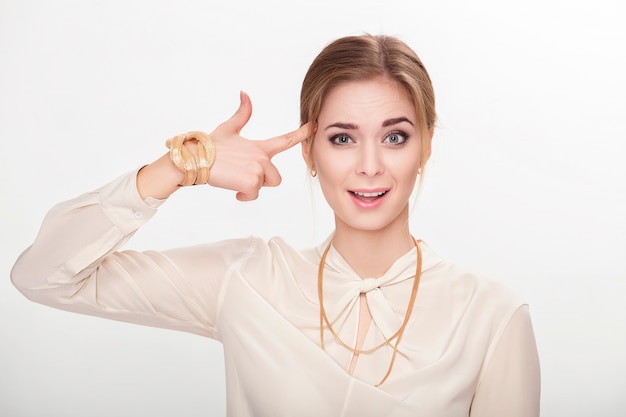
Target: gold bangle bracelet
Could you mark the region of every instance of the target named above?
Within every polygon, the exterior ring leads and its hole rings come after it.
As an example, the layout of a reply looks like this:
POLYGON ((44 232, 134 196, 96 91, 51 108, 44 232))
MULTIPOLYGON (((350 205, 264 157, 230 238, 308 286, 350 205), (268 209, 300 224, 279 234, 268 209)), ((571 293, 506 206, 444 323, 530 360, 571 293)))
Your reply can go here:
POLYGON ((210 174, 210 170, 214 164, 216 155, 214 142, 212 141, 211 137, 203 133, 197 137, 198 141, 197 154, 198 157, 197 164, 199 170, 196 182, 198 184, 204 184, 208 182, 210 174))
POLYGON ((175 165, 184 175, 184 180, 179 185, 184 186, 204 184, 208 181, 211 168, 215 160, 215 146, 209 135, 200 131, 194 131, 172 137, 165 142, 170 151, 170 158, 175 165), (187 141, 195 140, 198 144, 195 155, 184 145, 187 141))
POLYGON ((169 149, 170 158, 176 166, 184 175, 184 180, 178 185, 185 186, 191 185, 194 183, 197 176, 196 161, 192 154, 184 145, 188 136, 184 135, 177 135, 167 140, 166 145, 169 149))

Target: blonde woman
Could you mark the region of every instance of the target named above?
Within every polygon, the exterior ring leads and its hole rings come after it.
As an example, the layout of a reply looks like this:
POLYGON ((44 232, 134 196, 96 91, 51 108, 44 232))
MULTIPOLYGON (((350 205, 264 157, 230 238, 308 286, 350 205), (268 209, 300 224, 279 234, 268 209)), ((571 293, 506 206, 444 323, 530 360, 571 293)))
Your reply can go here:
POLYGON ((409 231, 409 199, 429 159, 436 118, 434 94, 429 75, 416 54, 403 42, 393 37, 364 35, 341 38, 326 46, 311 65, 302 84, 300 129, 267 140, 252 141, 239 136, 251 113, 251 100, 243 92, 237 113, 210 133, 192 132, 169 139, 169 151, 153 163, 122 176, 99 189, 55 206, 48 214, 35 241, 16 261, 11 280, 30 300, 76 312, 200 334, 222 342, 225 356, 228 416, 539 416, 539 364, 528 308, 520 297, 500 284, 445 261, 409 231), (279 185, 282 178, 272 162, 272 156, 300 143, 304 159, 334 213, 335 230, 327 240, 308 250, 296 249, 279 237, 267 241, 250 237, 158 252, 121 250, 134 232, 156 214, 158 207, 180 187, 195 184, 234 190, 239 200, 256 200, 262 187, 279 185))

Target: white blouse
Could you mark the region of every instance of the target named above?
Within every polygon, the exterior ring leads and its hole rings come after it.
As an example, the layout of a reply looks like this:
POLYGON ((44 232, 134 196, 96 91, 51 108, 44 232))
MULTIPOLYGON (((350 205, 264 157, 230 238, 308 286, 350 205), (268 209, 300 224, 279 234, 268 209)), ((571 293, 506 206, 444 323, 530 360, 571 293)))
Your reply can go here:
MULTIPOLYGON (((136 172, 129 173, 93 192, 55 206, 46 217, 35 241, 18 259, 12 271, 12 281, 29 299, 62 309, 141 324, 191 332, 219 340, 224 346, 228 416, 493 416, 539 416, 539 362, 527 305, 516 294, 497 282, 467 271, 440 259, 425 243, 421 243, 423 260, 421 280, 415 306, 403 336, 389 378, 379 387, 375 386, 386 373, 393 353, 393 344, 359 356, 353 374, 347 373, 353 353, 341 346, 326 328, 324 350, 320 345, 320 310, 317 285, 318 264, 328 241, 304 251, 294 249, 278 237, 267 241, 251 237, 158 252, 117 251, 136 231, 154 215, 161 201, 140 198, 136 188, 136 172)), ((373 319, 362 348, 376 346, 394 334, 402 324, 413 285, 417 256, 415 248, 399 258, 382 277, 361 279, 331 245, 324 272, 324 306, 333 328, 349 346, 356 343, 361 293, 365 293, 373 319)))

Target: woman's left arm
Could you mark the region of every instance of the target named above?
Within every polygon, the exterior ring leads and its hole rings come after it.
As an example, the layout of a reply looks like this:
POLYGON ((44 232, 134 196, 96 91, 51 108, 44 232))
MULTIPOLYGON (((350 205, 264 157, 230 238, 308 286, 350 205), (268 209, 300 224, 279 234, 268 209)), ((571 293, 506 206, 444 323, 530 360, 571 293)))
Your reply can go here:
POLYGON ((535 338, 527 305, 523 305, 512 316, 483 372, 473 399, 470 413, 470 417, 535 417, 539 416, 540 402, 540 370, 539 361, 535 338))

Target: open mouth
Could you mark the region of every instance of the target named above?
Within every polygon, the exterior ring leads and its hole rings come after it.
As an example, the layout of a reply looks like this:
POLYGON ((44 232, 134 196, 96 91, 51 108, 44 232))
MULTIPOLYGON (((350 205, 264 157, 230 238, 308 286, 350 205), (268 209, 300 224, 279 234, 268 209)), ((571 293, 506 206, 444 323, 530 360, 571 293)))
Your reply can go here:
POLYGON ((388 190, 383 190, 385 191, 365 192, 353 191, 349 191, 352 196, 355 200, 368 205, 374 203, 381 200, 388 192, 388 190))
POLYGON ((362 192, 350 191, 350 192, 359 197, 364 198, 373 198, 380 197, 387 193, 387 191, 375 192, 362 192))

